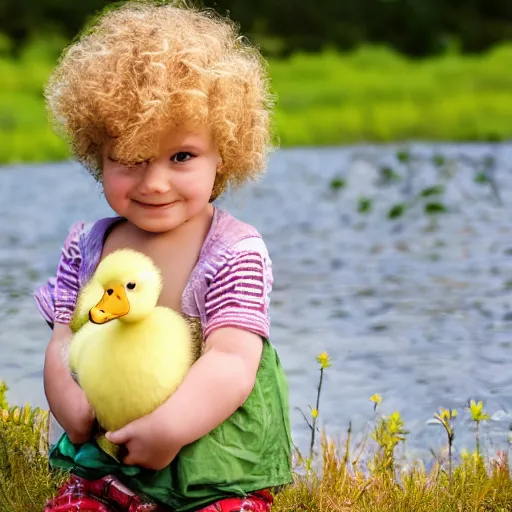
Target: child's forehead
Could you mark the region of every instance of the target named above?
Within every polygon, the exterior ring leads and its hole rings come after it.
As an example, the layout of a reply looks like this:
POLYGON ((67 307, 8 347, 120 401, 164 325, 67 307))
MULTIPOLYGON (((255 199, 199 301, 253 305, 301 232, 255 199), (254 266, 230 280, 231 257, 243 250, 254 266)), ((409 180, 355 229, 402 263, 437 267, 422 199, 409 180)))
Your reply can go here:
POLYGON ((161 147, 168 146, 188 144, 207 145, 211 143, 212 139, 212 132, 210 127, 205 125, 198 126, 180 126, 168 129, 160 134, 159 141, 161 147))

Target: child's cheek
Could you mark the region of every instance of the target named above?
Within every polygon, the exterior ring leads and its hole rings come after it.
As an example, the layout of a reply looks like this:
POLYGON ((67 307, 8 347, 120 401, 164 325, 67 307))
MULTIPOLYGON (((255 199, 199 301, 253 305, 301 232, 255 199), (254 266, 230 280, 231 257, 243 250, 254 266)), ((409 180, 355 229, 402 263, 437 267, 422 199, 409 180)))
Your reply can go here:
POLYGON ((104 177, 103 184, 105 195, 110 204, 117 204, 128 198, 136 186, 136 182, 133 177, 123 173, 107 173, 104 177))

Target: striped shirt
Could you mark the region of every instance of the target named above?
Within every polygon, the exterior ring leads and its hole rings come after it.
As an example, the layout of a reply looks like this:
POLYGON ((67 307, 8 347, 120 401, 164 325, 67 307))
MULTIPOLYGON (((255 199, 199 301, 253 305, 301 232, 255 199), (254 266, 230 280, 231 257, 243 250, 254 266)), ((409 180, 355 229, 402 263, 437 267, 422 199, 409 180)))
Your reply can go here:
MULTIPOLYGON (((255 228, 238 220, 225 211, 215 207, 211 226, 201 250, 200 255, 182 295, 182 313, 200 319, 204 340, 215 330, 224 327, 235 327, 250 331, 265 338, 269 338, 269 297, 273 282, 270 258, 264 242, 255 228)), ((56 274, 35 292, 36 303, 43 317, 50 323, 70 323, 79 291, 90 278, 100 260, 104 241, 111 227, 122 219, 118 217, 101 219, 90 226, 80 223, 73 225, 64 243, 56 274)))

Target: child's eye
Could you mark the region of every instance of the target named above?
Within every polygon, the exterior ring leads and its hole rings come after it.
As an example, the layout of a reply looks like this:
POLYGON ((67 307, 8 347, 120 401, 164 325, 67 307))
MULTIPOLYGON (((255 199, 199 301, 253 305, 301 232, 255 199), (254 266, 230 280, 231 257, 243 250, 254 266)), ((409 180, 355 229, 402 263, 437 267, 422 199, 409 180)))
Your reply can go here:
POLYGON ((178 163, 182 163, 187 161, 194 156, 189 152, 178 152, 171 157, 171 161, 178 163))

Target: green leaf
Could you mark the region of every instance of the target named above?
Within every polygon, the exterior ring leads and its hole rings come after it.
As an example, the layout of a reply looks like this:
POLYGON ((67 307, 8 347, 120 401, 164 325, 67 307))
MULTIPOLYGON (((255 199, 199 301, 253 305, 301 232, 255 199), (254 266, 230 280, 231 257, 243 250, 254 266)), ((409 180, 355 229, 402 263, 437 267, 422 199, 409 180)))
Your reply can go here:
POLYGON ((447 212, 447 208, 446 207, 443 203, 435 202, 430 202, 432 203, 427 203, 425 206, 425 213, 429 215, 437 214, 441 213, 445 213, 447 212))
POLYGON ((474 182, 480 184, 487 184, 491 181, 490 180, 487 175, 484 171, 481 171, 477 173, 474 178, 474 182))
POLYGON ((440 185, 435 185, 428 187, 421 191, 420 196, 423 197, 428 197, 434 195, 438 195, 444 193, 445 189, 444 186, 439 184, 440 185))
POLYGON ((442 155, 434 155, 432 159, 433 164, 438 167, 442 167, 446 162, 446 158, 442 155))
POLYGON ((404 203, 399 203, 392 206, 387 215, 388 219, 393 219, 398 218, 402 216, 406 210, 406 204, 404 203))
POLYGON ((381 181, 384 183, 390 183, 394 182, 399 181, 403 178, 390 167, 386 166, 384 166, 379 169, 381 181))
POLYGON ((402 163, 407 163, 410 161, 411 157, 411 156, 408 150, 397 151, 396 156, 397 160, 402 163))
POLYGON ((372 209, 373 205, 373 203, 371 199, 366 197, 361 197, 360 199, 359 197, 358 208, 358 212, 363 214, 370 213, 372 209))
POLYGON ((340 177, 336 177, 331 180, 330 184, 330 188, 333 190, 337 190, 342 189, 346 187, 346 181, 344 178, 340 177))

